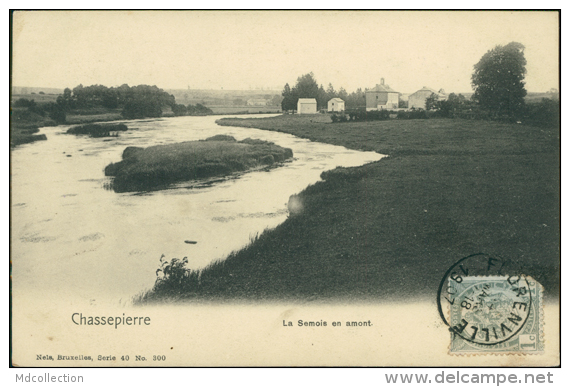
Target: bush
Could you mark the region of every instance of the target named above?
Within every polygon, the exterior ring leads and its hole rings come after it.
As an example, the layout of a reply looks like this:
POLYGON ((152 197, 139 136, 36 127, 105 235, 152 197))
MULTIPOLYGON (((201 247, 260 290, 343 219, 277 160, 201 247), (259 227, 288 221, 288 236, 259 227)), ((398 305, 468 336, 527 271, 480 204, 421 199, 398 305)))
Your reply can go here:
POLYGON ((522 121, 531 125, 543 127, 558 127, 560 124, 560 105, 558 100, 553 100, 548 98, 544 98, 538 103, 528 103, 525 107, 525 112, 522 121))
POLYGON ((24 107, 28 108, 36 105, 35 100, 31 99, 31 100, 23 98, 20 98, 13 103, 13 107, 24 107))
POLYGON ((185 105, 181 104, 173 104, 171 107, 172 111, 175 116, 182 116, 187 115, 187 108, 185 105))
POLYGON ((331 120, 333 123, 342 122, 347 122, 349 119, 347 115, 343 113, 333 113, 331 116, 331 120))
POLYGON ((88 125, 76 126, 72 127, 67 130, 66 134, 85 135, 89 135, 92 137, 110 137, 112 132, 127 131, 128 127, 124 124, 86 124, 88 125))
POLYGON ((403 111, 399 111, 397 114, 397 118, 400 119, 425 119, 430 118, 425 110, 421 109, 416 110, 414 109, 415 110, 403 111))
POLYGON ((347 111, 349 117, 348 120, 355 122, 367 121, 386 120, 390 119, 390 114, 394 112, 386 110, 371 111, 367 111, 363 109, 347 111))
POLYGON ((197 116, 212 115, 213 111, 209 108, 204 106, 204 105, 198 103, 195 106, 190 104, 187 107, 187 114, 191 116, 197 116))

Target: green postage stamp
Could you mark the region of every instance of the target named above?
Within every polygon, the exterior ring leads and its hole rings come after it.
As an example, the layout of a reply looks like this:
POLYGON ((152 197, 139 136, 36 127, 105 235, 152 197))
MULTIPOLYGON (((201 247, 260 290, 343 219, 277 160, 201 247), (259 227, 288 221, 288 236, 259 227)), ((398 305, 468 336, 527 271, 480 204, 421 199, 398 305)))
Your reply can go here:
POLYGON ((542 300, 542 286, 531 277, 518 276, 470 276, 462 277, 460 281, 450 278, 448 291, 453 297, 453 302, 449 304, 451 341, 449 354, 465 355, 470 354, 541 354, 544 350, 542 300))

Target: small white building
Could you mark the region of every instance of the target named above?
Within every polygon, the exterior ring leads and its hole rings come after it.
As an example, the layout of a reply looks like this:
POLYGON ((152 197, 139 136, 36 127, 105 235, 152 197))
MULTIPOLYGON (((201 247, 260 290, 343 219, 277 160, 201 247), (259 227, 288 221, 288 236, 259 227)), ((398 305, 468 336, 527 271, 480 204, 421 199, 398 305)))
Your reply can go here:
POLYGON ((341 112, 345 110, 345 101, 340 98, 332 98, 332 99, 328 101, 328 112, 341 112))
POLYGON ((315 98, 299 98, 297 105, 297 113, 300 114, 316 114, 317 112, 317 102, 315 98))
POLYGON ((423 88, 408 96, 408 107, 409 109, 413 108, 418 109, 426 109, 426 102, 427 98, 434 94, 438 100, 447 100, 447 95, 442 88, 438 91, 425 86, 423 88))

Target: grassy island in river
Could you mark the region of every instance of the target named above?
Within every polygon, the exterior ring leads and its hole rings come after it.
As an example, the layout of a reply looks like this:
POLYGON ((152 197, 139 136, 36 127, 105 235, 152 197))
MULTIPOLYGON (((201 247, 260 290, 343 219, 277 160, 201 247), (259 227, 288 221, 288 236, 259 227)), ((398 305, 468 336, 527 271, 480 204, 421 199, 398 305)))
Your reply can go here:
POLYGON ((190 141, 173 144, 152 146, 147 148, 128 147, 123 151, 122 161, 108 165, 105 169, 105 176, 115 176, 112 185, 114 190, 118 192, 149 190, 160 188, 172 183, 194 179, 228 175, 235 172, 240 172, 262 166, 269 166, 286 160, 294 156, 291 149, 281 147, 269 142, 247 138, 241 141, 237 141, 231 136, 218 135, 202 141, 190 141))
POLYGON ((139 302, 194 299, 213 300, 241 299, 248 300, 288 300, 301 302, 313 300, 431 300, 435 303, 438 286, 447 269, 461 258, 479 252, 517 260, 526 272, 544 285, 547 297, 556 298, 559 292, 560 264, 559 129, 493 122, 454 119, 398 120, 331 124, 327 115, 314 115, 250 119, 222 119, 219 124, 281 131, 312 140, 363 150, 373 150, 391 157, 357 168, 341 168, 321 174, 324 180, 310 186, 290 200, 296 204, 288 219, 276 228, 262 234, 253 243, 224 260, 211 265, 200 272, 186 272, 170 281, 157 281, 154 289, 138 298, 139 302))

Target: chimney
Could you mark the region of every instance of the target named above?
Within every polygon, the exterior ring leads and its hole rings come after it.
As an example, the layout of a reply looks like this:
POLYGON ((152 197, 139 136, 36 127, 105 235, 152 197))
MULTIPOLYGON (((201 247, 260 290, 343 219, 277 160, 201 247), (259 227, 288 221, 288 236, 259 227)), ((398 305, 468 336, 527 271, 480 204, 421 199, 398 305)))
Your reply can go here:
POLYGON ((381 78, 381 85, 384 85, 385 81, 384 82, 384 78, 381 78))

